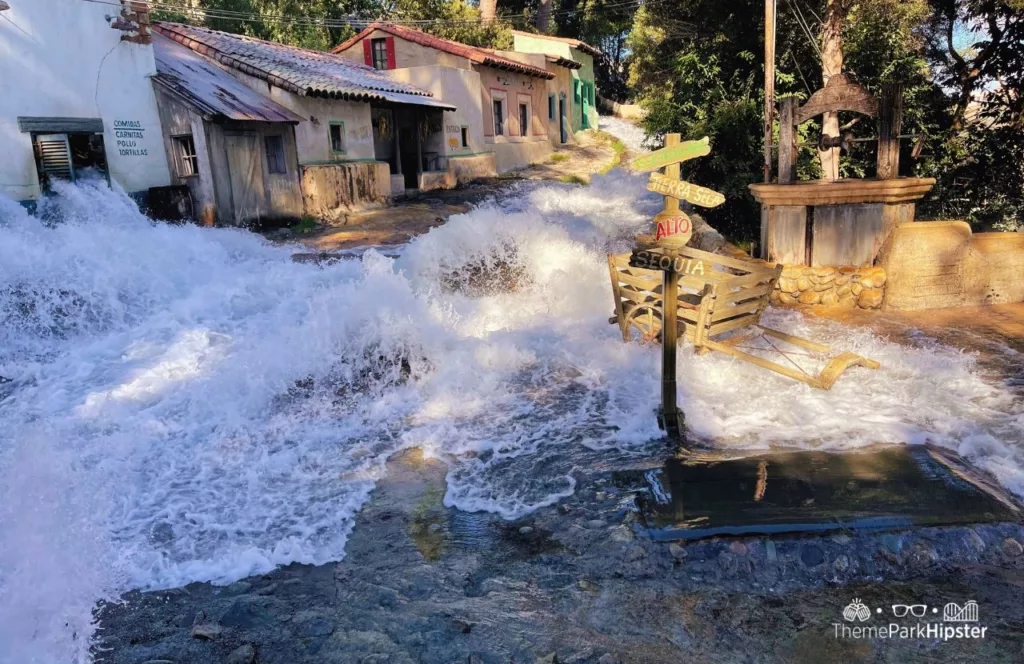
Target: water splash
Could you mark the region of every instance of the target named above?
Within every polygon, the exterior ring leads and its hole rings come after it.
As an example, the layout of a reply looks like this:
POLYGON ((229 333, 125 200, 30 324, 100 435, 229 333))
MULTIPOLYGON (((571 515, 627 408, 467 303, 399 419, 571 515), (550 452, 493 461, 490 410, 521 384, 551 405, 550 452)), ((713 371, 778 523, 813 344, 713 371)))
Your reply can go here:
MULTIPOLYGON (((650 452, 661 445, 652 413, 658 398, 658 351, 624 343, 607 320, 612 306, 604 253, 625 250, 631 237, 660 208, 659 197, 644 191, 644 178, 616 172, 586 187, 527 184, 416 239, 394 260, 373 251, 325 267, 292 262, 296 248, 274 246, 247 232, 152 223, 124 196, 96 184, 63 188, 61 199, 43 203, 44 223, 9 201, 0 201, 0 353, 0 469, 0 662, 85 661, 94 603, 132 588, 170 587, 201 579, 225 583, 290 562, 321 563, 341 558, 353 520, 392 452, 415 445, 450 463, 446 505, 516 517, 574 491, 573 468, 598 454, 650 452)), ((727 357, 680 355, 682 405, 693 433, 709 446, 846 448, 874 443, 935 441, 958 449, 1024 496, 1023 409, 1010 391, 981 377, 971 356, 923 339, 918 347, 901 347, 868 333, 776 312, 771 324, 881 360, 881 371, 851 370, 830 393, 818 391, 727 357)))

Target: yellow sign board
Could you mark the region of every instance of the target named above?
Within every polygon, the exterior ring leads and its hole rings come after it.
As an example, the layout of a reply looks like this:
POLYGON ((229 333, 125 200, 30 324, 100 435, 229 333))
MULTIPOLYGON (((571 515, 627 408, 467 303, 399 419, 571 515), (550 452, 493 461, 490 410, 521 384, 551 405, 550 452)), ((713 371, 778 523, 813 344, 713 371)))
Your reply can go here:
POLYGON ((689 202, 695 205, 709 208, 718 206, 725 202, 725 197, 718 192, 683 181, 672 179, 657 173, 652 173, 647 189, 660 194, 689 202))

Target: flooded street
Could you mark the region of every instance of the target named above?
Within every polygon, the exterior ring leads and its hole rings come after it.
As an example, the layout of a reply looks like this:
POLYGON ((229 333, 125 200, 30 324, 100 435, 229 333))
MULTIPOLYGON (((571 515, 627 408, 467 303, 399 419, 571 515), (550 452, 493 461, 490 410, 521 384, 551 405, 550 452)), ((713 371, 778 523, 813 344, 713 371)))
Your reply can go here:
MULTIPOLYGON (((289 563, 320 565, 344 559, 346 570, 388 550, 383 531, 367 533, 355 557, 350 541, 358 519, 384 515, 362 511, 395 452, 417 448, 443 477, 423 514, 445 514, 444 535, 471 547, 479 531, 494 533, 538 514, 535 529, 585 529, 586 521, 558 511, 557 505, 597 501, 594 474, 601 465, 656 459, 668 451, 653 418, 659 392, 657 348, 623 344, 618 329, 606 321, 613 309, 605 253, 624 250, 661 204, 639 177, 617 170, 587 186, 526 182, 412 241, 393 260, 373 251, 327 265, 293 262, 299 247, 275 246, 246 231, 153 224, 124 196, 99 186, 63 187, 63 198, 45 203, 37 219, 9 200, 0 202, 0 506, 0 662, 84 661, 90 648, 95 602, 133 590, 173 589, 204 580, 220 585, 269 574, 289 563)), ((875 359, 881 370, 850 370, 830 392, 819 391, 723 356, 679 354, 680 399, 694 448, 734 451, 777 449, 849 450, 879 443, 932 443, 959 452, 1018 496, 1024 496, 1024 405, 1015 386, 978 367, 978 356, 924 335, 899 341, 795 312, 769 311, 770 326, 875 359)), ((425 521, 407 554, 429 559, 438 530, 425 521)), ((525 535, 527 552, 542 562, 568 539, 537 541, 525 535)), ((380 591, 384 614, 420 591, 380 591)), ((635 580, 662 573, 638 560, 629 561, 635 580)), ((494 565, 520 549, 496 547, 494 565)), ((671 554, 662 552, 658 565, 672 569, 671 554)), ((595 566, 614 560, 595 553, 595 566)), ((465 580, 475 571, 451 571, 465 580)))

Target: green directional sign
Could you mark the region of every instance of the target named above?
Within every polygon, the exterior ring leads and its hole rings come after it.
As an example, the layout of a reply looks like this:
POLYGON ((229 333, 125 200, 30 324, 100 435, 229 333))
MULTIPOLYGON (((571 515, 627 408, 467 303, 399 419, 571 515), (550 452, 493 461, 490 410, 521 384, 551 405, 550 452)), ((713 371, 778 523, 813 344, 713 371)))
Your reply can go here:
POLYGON ((656 151, 642 156, 634 160, 631 164, 633 170, 641 172, 652 171, 673 164, 708 155, 710 151, 709 136, 699 140, 682 142, 677 145, 665 147, 656 151))

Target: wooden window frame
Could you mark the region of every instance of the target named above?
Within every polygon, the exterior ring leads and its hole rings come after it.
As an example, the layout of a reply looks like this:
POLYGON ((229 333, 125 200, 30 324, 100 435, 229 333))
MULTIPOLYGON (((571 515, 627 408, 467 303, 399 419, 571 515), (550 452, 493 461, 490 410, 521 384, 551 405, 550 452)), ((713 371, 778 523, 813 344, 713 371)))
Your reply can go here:
POLYGON ((271 175, 288 175, 288 167, 285 144, 284 136, 280 134, 268 134, 264 136, 264 148, 267 165, 267 173, 271 175), (277 163, 277 159, 271 160, 271 156, 270 143, 271 139, 277 139, 280 143, 280 170, 276 170, 277 163))
POLYGON ((390 69, 390 62, 388 44, 388 40, 385 36, 381 38, 374 38, 370 40, 371 64, 375 69, 382 70, 386 70, 390 69))
POLYGON ((195 145, 194 137, 192 134, 172 135, 172 144, 175 149, 175 162, 177 177, 182 178, 199 177, 198 152, 195 145), (191 154, 186 154, 186 140, 191 144, 191 154))
POLYGON ((494 134, 495 137, 501 136, 505 136, 506 114, 507 98, 498 98, 494 97, 492 100, 492 118, 494 134), (500 103, 500 113, 498 108, 500 103))
POLYGON ((345 131, 345 121, 329 121, 328 126, 328 138, 329 148, 332 155, 347 155, 347 143, 345 131), (335 149, 332 133, 334 127, 339 127, 342 149, 340 150, 335 149))

